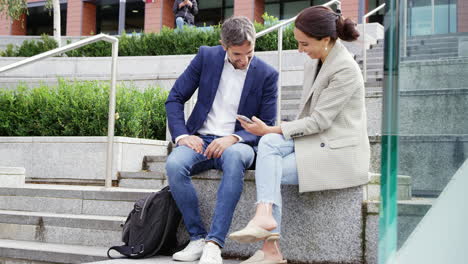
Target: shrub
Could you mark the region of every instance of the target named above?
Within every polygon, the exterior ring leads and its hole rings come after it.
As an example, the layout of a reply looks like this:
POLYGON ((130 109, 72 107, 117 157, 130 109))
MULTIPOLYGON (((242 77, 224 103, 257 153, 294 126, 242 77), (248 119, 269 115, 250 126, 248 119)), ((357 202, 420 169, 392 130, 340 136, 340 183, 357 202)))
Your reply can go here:
POLYGON ((8 45, 6 50, 0 53, 1 56, 18 57, 30 57, 47 51, 58 47, 57 42, 52 38, 44 34, 45 35, 41 35, 41 40, 26 40, 19 46, 8 45))
MULTIPOLYGON (((58 86, 50 87, 43 85, 29 89, 24 85, 20 85, 14 90, 0 90, 0 136, 107 136, 109 89, 109 83, 94 81, 73 81, 59 80, 58 86)), ((159 88, 149 87, 142 91, 132 85, 122 86, 117 87, 116 104, 116 111, 119 117, 115 124, 115 135, 120 136, 155 139, 165 139, 166 123, 166 117, 164 103, 167 97, 167 92, 159 88)))
MULTIPOLYGON (((179 31, 165 27, 159 33, 125 34, 119 37, 119 56, 145 56, 168 55, 195 54, 200 46, 214 46, 219 44, 220 34, 220 26, 213 26, 210 30, 203 30, 193 27, 186 27, 183 31, 179 31)), ((35 55, 54 48, 57 46, 53 38, 43 35, 40 41, 26 41, 19 47, 7 47, 7 50, 0 52, 0 56, 22 56, 27 57, 35 55)), ((74 57, 92 57, 111 56, 111 45, 106 42, 100 41, 66 53, 67 56, 74 57)), ((257 39, 256 48, 257 51, 268 51, 277 49, 277 30, 257 39)), ((293 35, 293 26, 291 25, 284 30, 283 39, 283 49, 296 49, 297 45, 293 35)), ((254 22, 257 33, 279 22, 278 19, 265 13, 263 16, 264 24, 254 22)))

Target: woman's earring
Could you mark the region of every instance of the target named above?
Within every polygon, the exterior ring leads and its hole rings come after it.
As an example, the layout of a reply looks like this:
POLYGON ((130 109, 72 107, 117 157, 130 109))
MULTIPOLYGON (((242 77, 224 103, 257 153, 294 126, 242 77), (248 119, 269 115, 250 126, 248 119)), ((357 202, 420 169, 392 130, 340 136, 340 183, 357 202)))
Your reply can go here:
POLYGON ((329 50, 328 49, 328 47, 325 47, 325 51, 329 50))

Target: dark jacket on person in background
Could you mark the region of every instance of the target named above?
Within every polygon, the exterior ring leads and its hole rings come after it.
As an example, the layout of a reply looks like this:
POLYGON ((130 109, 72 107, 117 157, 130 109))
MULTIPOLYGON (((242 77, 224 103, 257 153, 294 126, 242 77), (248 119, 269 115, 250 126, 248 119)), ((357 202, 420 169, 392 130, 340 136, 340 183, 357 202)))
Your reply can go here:
POLYGON ((176 0, 174 1, 173 10, 174 15, 175 13, 175 18, 180 17, 182 17, 186 23, 190 25, 194 25, 194 17, 198 12, 198 5, 196 0, 190 0, 192 4, 192 8, 188 5, 186 5, 179 9, 179 5, 183 2, 185 1, 181 0, 176 0))

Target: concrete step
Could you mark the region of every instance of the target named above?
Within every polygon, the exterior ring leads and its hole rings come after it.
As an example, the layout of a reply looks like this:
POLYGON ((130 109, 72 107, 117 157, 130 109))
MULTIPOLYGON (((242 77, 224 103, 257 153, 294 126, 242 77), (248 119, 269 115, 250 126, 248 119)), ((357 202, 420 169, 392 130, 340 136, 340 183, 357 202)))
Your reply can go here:
MULTIPOLYGON (((368 57, 367 60, 367 64, 377 64, 381 63, 383 68, 383 60, 384 60, 383 56, 379 57, 368 57)), ((363 59, 361 58, 359 58, 356 60, 358 64, 362 64, 363 59)))
POLYGON ((375 55, 379 55, 383 56, 384 50, 384 48, 382 47, 373 47, 375 48, 368 49, 366 53, 367 53, 368 57, 369 55, 373 56, 375 55))
POLYGON ((298 110, 300 104, 298 99, 294 99, 292 100, 282 100, 281 107, 282 110, 298 110))
POLYGON ((67 214, 74 214, 116 216, 127 216, 132 208, 135 201, 155 190, 149 189, 141 189, 137 191, 133 189, 121 188, 107 188, 92 186, 66 186, 54 185, 32 184, 26 184, 24 188, 0 188, 0 209, 5 210, 31 211, 67 214))
POLYGON ((406 57, 402 57, 402 61, 406 61, 427 60, 437 60, 445 58, 456 58, 458 57, 458 53, 455 53, 451 52, 451 53, 432 54, 425 54, 411 55, 406 57))
POLYGON ((287 110, 283 110, 281 111, 282 117, 282 118, 285 117, 289 118, 289 120, 294 120, 296 116, 298 113, 298 109, 285 109, 287 110))
POLYGON ((303 88, 302 85, 283 85, 282 87, 282 91, 302 91, 303 88))
MULTIPOLYGON (((397 243, 399 248, 413 231, 414 229, 434 203, 435 199, 425 199, 413 198, 412 200, 398 201, 398 225, 397 230, 398 233, 397 237, 398 239, 397 243)), ((378 263, 377 258, 379 230, 379 215, 380 201, 366 201, 363 206, 363 209, 367 215, 365 222, 365 232, 364 232, 366 243, 365 253, 366 263, 378 263)))
MULTIPOLYGON (((364 199, 369 201, 373 201, 380 200, 380 194, 381 174, 377 173, 370 173, 370 180, 368 184, 364 187, 366 196, 364 199)), ((397 196, 398 194, 397 200, 411 200, 412 198, 411 177, 403 175, 398 175, 398 189, 397 196)))
POLYGON ((281 99, 283 100, 287 100, 300 99, 302 94, 302 88, 301 90, 291 91, 286 91, 282 90, 281 93, 281 99))
POLYGON ((295 120, 296 116, 296 114, 282 114, 281 116, 281 120, 284 121, 291 121, 295 120))
MULTIPOLYGON (((367 66, 366 64, 368 70, 370 69, 374 69, 383 71, 383 59, 381 62, 373 63, 369 63, 368 61, 367 66)), ((361 61, 358 63, 362 70, 363 65, 363 61, 361 61)))
POLYGON ((27 241, 0 239, 0 260, 3 263, 36 263, 40 262, 45 263, 83 263, 99 261, 108 259, 106 254, 107 250, 107 247, 95 247, 72 245, 66 245, 51 243, 47 243, 27 241))
POLYGON ((424 55, 428 55, 445 54, 449 54, 453 53, 454 54, 458 54, 458 47, 454 48, 449 48, 445 47, 439 48, 433 48, 425 47, 427 48, 423 48, 407 50, 407 56, 424 55))
MULTIPOLYGON (((129 188, 146 189, 151 189, 158 190, 164 187, 167 183, 165 171, 165 161, 163 162, 158 162, 158 169, 154 171, 127 172, 119 172, 119 187, 129 188)), ((167 156, 160 156, 161 158, 165 160, 167 156)), ((150 168, 155 163, 150 163, 150 168)), ((156 157, 155 155, 151 157, 156 157)))
MULTIPOLYGON (((148 258, 142 259, 115 259, 95 262, 91 262, 91 263, 96 264, 176 264, 187 263, 194 264, 198 263, 198 261, 190 262, 185 262, 175 261, 169 256, 157 256, 155 257, 148 258)), ((236 259, 230 259, 232 258, 227 259, 223 256, 223 264, 236 264, 241 262, 240 260, 236 259)))
POLYGON ((450 49, 458 49, 458 42, 451 42, 449 43, 424 43, 423 45, 407 46, 407 50, 410 51, 418 50, 433 49, 439 49, 443 48, 450 49))
POLYGON ((121 244, 122 225, 125 223, 126 217, 107 216, 85 215, 63 214, 39 212, 31 212, 4 210, 0 210, 0 239, 6 239, 52 243, 72 245, 97 246, 108 247, 121 244))
MULTIPOLYGON (((163 172, 165 171, 165 166, 166 156, 145 156, 143 160, 142 169, 145 170, 156 172, 160 171, 163 172)), ((170 151, 167 152, 170 153, 170 151)))

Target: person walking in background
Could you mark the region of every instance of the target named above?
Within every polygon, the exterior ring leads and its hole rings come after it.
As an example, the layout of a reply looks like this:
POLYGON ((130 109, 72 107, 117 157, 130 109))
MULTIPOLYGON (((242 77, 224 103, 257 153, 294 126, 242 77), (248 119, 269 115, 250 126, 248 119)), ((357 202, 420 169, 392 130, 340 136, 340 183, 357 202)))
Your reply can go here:
POLYGON ((303 10, 298 16, 295 22, 294 36, 298 43, 298 49, 310 57, 305 66, 303 90, 297 121, 285 122, 278 126, 271 126, 262 122, 261 118, 253 117, 253 125, 238 119, 246 131, 262 137, 259 143, 255 172, 257 195, 257 202, 255 215, 245 228, 230 235, 231 239, 244 243, 249 243, 264 240, 263 248, 259 250, 249 259, 242 263, 285 263, 278 244, 282 213, 281 192, 281 184, 299 185, 299 192, 306 192, 345 188, 367 184, 370 158, 370 148, 367 132, 367 120, 365 106, 365 90, 363 78, 359 66, 339 39, 346 41, 355 41, 359 36, 354 22, 349 19, 343 19, 340 13, 336 13, 327 7, 315 6, 303 10))
POLYGON ((173 8, 173 12, 175 16, 175 20, 176 26, 178 30, 182 30, 184 25, 194 26, 194 16, 198 14, 198 5, 196 0, 175 0, 174 3, 173 8))
POLYGON ((230 227, 234 211, 242 193, 245 170, 252 165, 254 158, 254 151, 252 147, 257 145, 260 138, 244 130, 236 120, 237 114, 250 116, 257 115, 269 125, 273 125, 276 118, 278 72, 254 55, 256 33, 253 24, 245 17, 230 17, 221 26, 221 45, 213 47, 201 46, 198 53, 175 83, 169 94, 166 104, 168 123, 172 138, 177 146, 167 158, 166 171, 172 195, 182 214, 185 226, 190 236, 191 241, 185 249, 172 255, 174 260, 185 261, 194 261, 200 259, 200 264, 222 264, 221 250, 230 227), (218 188, 213 216, 209 231, 205 229, 200 213, 197 194, 191 179, 191 175, 210 169, 223 170, 222 179, 218 188), (184 118, 184 103, 188 101, 198 89, 198 99, 187 122, 184 118))

